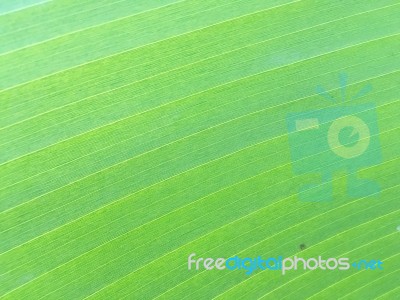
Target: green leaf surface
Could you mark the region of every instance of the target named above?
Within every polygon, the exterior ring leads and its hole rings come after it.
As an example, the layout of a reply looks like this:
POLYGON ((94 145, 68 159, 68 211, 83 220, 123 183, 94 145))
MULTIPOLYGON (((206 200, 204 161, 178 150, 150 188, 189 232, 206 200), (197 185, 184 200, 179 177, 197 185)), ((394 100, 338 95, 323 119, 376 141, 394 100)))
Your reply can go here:
MULTIPOLYGON (((395 299, 399 297, 400 153, 399 113, 400 109, 400 2, 395 0, 368 1, 310 0, 145 0, 84 1, 54 0, 50 1, 3 1, 0 10, 0 299, 335 299, 395 299), (381 161, 356 170, 357 176, 375 181, 381 186, 378 194, 351 198, 347 184, 354 173, 338 168, 331 181, 319 184, 316 189, 332 186, 333 200, 309 202, 300 200, 299 189, 306 181, 321 180, 319 170, 335 167, 332 162, 313 154, 309 174, 296 175, 286 117, 291 113, 375 104, 379 132, 370 138, 379 138, 381 161), (241 270, 188 270, 188 257, 192 252, 201 257, 308 257, 348 257, 353 260, 378 259, 384 261, 384 270, 351 270, 346 271, 300 270, 286 273, 259 270, 248 276, 241 270), (343 73, 347 74, 346 96, 340 78, 343 73), (318 94, 316 87, 323 87, 327 92, 318 94)), ((348 126, 342 133, 343 144, 350 148, 359 142, 360 134, 348 126)), ((297 146, 313 150, 316 140, 312 139, 297 146)), ((326 139, 325 133, 317 142, 323 144, 326 139)), ((367 187, 355 186, 360 192, 367 187)))

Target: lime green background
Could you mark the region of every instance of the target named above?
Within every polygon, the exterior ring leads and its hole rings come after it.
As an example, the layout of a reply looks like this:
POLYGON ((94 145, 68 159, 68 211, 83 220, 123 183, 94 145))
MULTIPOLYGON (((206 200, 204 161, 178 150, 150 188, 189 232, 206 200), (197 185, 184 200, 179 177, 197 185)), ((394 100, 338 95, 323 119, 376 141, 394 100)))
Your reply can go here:
POLYGON ((56 0, 0 16, 0 299, 212 299, 338 299, 395 299, 399 294, 399 233, 396 228, 400 225, 399 168, 400 2, 393 0, 370 1, 208 0, 114 0, 56 0), (381 194, 366 198, 353 199, 346 196, 346 173, 335 174, 333 202, 299 202, 297 191, 304 179, 293 176, 285 117, 288 113, 326 108, 331 104, 315 92, 316 85, 323 85, 335 97, 340 97, 338 74, 345 72, 349 77, 348 95, 355 95, 366 83, 373 86, 373 92, 356 100, 353 104, 376 103, 383 163, 361 170, 359 176, 374 179, 382 185, 381 194), (277 272, 257 272, 248 277, 241 271, 187 271, 187 256, 194 252, 200 257, 260 256, 348 257, 352 260, 379 259, 384 261, 384 271, 293 271, 284 276, 277 272), (300 243, 308 247, 300 251, 300 243))

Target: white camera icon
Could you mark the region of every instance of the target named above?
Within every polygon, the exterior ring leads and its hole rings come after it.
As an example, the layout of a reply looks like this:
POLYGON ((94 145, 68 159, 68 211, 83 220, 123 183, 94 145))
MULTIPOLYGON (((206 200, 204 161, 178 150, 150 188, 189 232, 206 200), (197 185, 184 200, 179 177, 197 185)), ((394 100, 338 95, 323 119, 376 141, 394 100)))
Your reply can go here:
POLYGON ((322 178, 320 184, 311 184, 301 188, 300 193, 300 198, 310 201, 332 200, 332 182, 335 172, 343 170, 348 171, 348 192, 351 196, 358 197, 370 195, 379 192, 379 187, 376 183, 366 179, 357 178, 357 172, 361 169, 381 162, 381 155, 375 106, 371 103, 352 106, 338 107, 288 114, 287 122, 293 170, 296 175, 319 174, 322 178))

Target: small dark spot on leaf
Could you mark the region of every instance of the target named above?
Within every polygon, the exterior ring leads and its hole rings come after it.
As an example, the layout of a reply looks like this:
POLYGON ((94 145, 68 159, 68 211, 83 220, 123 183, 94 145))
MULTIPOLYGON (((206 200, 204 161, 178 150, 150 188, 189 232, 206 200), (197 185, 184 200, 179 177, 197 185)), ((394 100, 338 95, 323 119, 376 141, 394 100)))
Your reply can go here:
POLYGON ((305 244, 301 244, 300 247, 301 250, 305 250, 306 249, 306 245, 305 244))

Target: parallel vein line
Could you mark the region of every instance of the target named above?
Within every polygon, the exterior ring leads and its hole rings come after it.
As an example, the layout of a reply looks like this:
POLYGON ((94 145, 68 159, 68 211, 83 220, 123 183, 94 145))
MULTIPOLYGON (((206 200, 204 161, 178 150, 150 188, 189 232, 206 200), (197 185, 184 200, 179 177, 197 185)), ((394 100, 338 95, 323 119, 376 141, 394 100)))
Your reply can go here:
MULTIPOLYGON (((54 108, 41 113, 5 126, 0 129, 1 130, 20 124, 38 117, 61 109, 81 102, 92 98, 101 95, 116 91, 117 90, 125 88, 134 84, 158 77, 159 76, 168 74, 171 72, 186 68, 190 66, 208 61, 214 59, 218 57, 222 57, 228 54, 232 53, 261 44, 263 44, 270 41, 302 32, 342 20, 356 16, 390 7, 395 5, 389 5, 391 6, 381 7, 376 9, 370 10, 355 14, 325 22, 312 26, 288 33, 272 38, 263 40, 255 43, 248 44, 244 46, 224 52, 202 59, 164 71, 148 77, 138 80, 129 83, 116 88, 107 90, 81 99, 77 101, 66 104, 59 107, 54 108)), ((117 75, 120 71, 112 73, 117 75)), ((131 67, 127 69, 131 69, 135 67, 131 67)), ((127 70, 126 68, 121 71, 127 70)))
MULTIPOLYGON (((302 1, 303 0, 299 0, 285 4, 276 6, 250 13, 226 20, 212 24, 212 25, 205 26, 201 28, 180 34, 176 35, 163 39, 133 48, 106 56, 96 59, 68 68, 37 78, 36 79, 19 84, 0 90, 0 94, 5 91, 13 89, 23 85, 29 84, 33 82, 65 72, 74 69, 96 62, 125 53, 154 44, 168 40, 176 38, 180 36, 188 35, 208 28, 228 22, 252 15, 258 13, 273 9, 279 7, 291 4, 302 1)), ((187 0, 182 0, 185 1, 187 0)))
MULTIPOLYGON (((56 166, 45 171, 43 171, 7 186, 0 188, 0 191, 11 187, 33 178, 59 168, 66 165, 83 158, 113 147, 119 144, 150 133, 159 131, 159 130, 175 124, 177 122, 172 122, 172 123, 159 127, 153 129, 139 134, 117 142, 96 150, 87 154, 80 156, 62 164, 56 166)), ((179 120, 180 121, 187 120, 191 120, 195 117, 206 113, 213 110, 213 109, 218 108, 234 103, 242 101, 245 99, 249 98, 284 87, 286 87, 312 79, 316 79, 320 76, 337 72, 339 70, 336 70, 324 73, 323 73, 316 76, 298 81, 293 82, 276 88, 265 90, 261 92, 252 94, 243 98, 237 99, 230 102, 226 104, 216 106, 194 114, 190 116, 179 120)), ((370 78, 370 80, 389 75, 397 73, 399 71, 393 71, 395 72, 388 73, 375 77, 370 78)), ((265 108, 265 110, 277 108, 286 104, 286 103, 281 104, 265 108)), ((305 98, 294 99, 294 100, 287 103, 291 103, 301 99, 306 99, 311 97, 314 95, 311 95, 305 98)), ((348 86, 352 86, 367 81, 365 80, 356 82, 348 86)), ((352 67, 362 65, 360 64, 356 64, 352 65, 347 66, 352 67)), ((390 90, 389 88, 384 90, 380 90, 378 93, 390 90)), ((328 91, 333 91, 337 89, 332 89, 328 91)), ((375 60, 375 59, 367 61, 370 62, 375 60)), ((375 91, 372 95, 377 93, 375 91)))
MULTIPOLYGON (((343 231, 336 234, 324 240, 323 241, 311 246, 310 248, 320 244, 338 236, 342 234, 350 231, 356 228, 364 225, 377 220, 386 216, 397 212, 400 211, 400 210, 397 210, 367 221, 360 224, 356 226, 343 231)), ((238 286, 262 273, 258 273, 253 276, 252 277, 245 280, 234 286, 223 293, 218 295, 212 299, 214 299, 220 297, 227 292, 237 287, 238 286)), ((278 289, 279 289, 300 277, 305 275, 307 272, 303 274, 299 276, 298 276, 275 289, 262 296, 260 299, 265 297, 273 292, 278 289)), ((399 184, 384 190, 388 190, 400 186, 400 184, 399 184)), ((359 198, 361 199, 355 200, 357 201, 362 199, 364 198, 359 198)), ((342 254, 346 254, 351 252, 352 251, 345 253, 342 254)), ((296 252, 295 255, 299 253, 301 252, 296 252)))
MULTIPOLYGON (((288 230, 295 227, 314 219, 343 207, 359 201, 363 199, 364 198, 360 198, 360 199, 355 200, 348 203, 315 216, 302 222, 296 224, 280 232, 279 233, 279 234, 288 230)), ((168 292, 190 280, 204 272, 205 272, 205 269, 194 276, 190 278, 171 288, 170 289, 154 298, 155 300, 168 292)), ((245 251, 269 239, 270 237, 267 237, 267 238, 242 250, 234 255, 236 255, 245 251)), ((349 231, 371 221, 375 221, 377 219, 381 218, 381 215, 380 217, 358 225, 355 227, 342 232, 338 234, 337 235, 339 235, 347 231, 349 231)), ((310 247, 310 248, 318 245, 329 240, 330 239, 336 236, 336 235, 334 236, 330 237, 310 247)), ((234 285, 234 286, 222 293, 214 297, 213 299, 215 299, 223 294, 236 287, 237 285, 234 285)), ((258 275, 262 273, 259 273, 251 277, 253 277, 258 275)), ((239 285, 245 281, 242 281, 242 282, 238 284, 239 285)), ((327 225, 334 223, 335 222, 332 222, 327 225)), ((293 254, 295 255, 299 253, 300 252, 293 254)), ((246 281, 250 279, 251 278, 244 280, 246 281)), ((275 234, 272 237, 273 237, 277 234, 275 234)))
POLYGON ((13 161, 17 160, 53 146, 55 146, 61 143, 89 133, 104 127, 110 126, 117 123, 127 119, 133 117, 143 114, 147 112, 155 110, 167 105, 178 102, 193 96, 202 94, 209 91, 234 83, 240 82, 242 80, 246 79, 265 73, 278 69, 284 68, 292 65, 313 59, 319 57, 337 52, 342 50, 347 49, 379 40, 395 36, 400 36, 400 32, 396 34, 386 36, 360 43, 334 50, 335 51, 328 52, 312 57, 282 66, 264 71, 248 76, 243 77, 239 79, 224 83, 225 84, 218 85, 208 89, 197 92, 179 99, 177 99, 150 109, 112 122, 92 129, 68 138, 53 144, 20 156, 6 162, 0 164, 0 167, 13 161))
MULTIPOLYGON (((161 6, 151 9, 137 13, 119 18, 99 24, 94 25, 81 29, 69 32, 65 34, 61 35, 42 41, 35 43, 30 44, 8 52, 0 53, 0 57, 2 56, 9 55, 16 52, 29 48, 43 44, 48 42, 62 38, 66 36, 72 35, 81 32, 106 25, 108 25, 115 22, 135 16, 137 16, 151 11, 155 11, 176 4, 187 1, 188 0, 181 0, 162 6, 161 6)), ((53 0, 48 0, 45 2, 49 2, 53 0)), ((5 90, 1 90, 0 92, 2 92, 5 90)))

